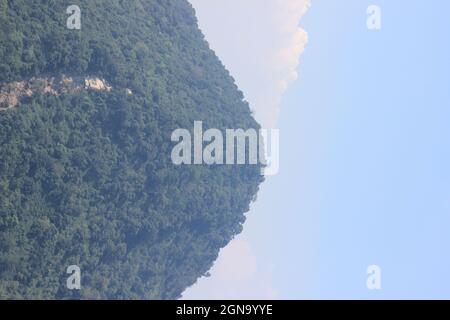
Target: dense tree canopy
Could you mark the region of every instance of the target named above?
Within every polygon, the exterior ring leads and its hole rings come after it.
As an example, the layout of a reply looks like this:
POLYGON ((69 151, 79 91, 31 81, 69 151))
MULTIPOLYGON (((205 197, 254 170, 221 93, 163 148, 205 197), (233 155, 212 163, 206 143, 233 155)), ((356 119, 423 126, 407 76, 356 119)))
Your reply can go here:
POLYGON ((46 75, 96 75, 108 80, 115 88, 109 92, 81 91, 56 96, 38 93, 19 103, 17 107, 0 112, 0 299, 18 298, 169 299, 178 298, 183 291, 208 271, 219 252, 242 228, 245 216, 262 180, 259 165, 174 166, 171 161, 171 132, 177 128, 192 128, 194 121, 201 120, 207 128, 258 128, 247 104, 231 77, 209 47, 198 28, 194 11, 186 0, 0 0, 0 84, 46 75), (66 268, 74 264, 80 266, 82 273, 82 290, 68 290, 66 268), (76 3, 81 9, 81 31, 66 28, 67 7, 76 3), (126 87, 134 93, 126 94, 126 87))

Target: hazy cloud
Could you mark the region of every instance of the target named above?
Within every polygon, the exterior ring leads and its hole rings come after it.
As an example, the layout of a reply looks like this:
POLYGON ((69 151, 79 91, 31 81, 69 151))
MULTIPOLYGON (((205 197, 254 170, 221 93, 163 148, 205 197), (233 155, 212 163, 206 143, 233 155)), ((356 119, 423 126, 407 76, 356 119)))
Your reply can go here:
POLYGON ((253 110, 258 121, 265 127, 272 127, 276 126, 282 96, 288 87, 289 83, 297 79, 300 57, 308 40, 307 33, 299 27, 299 22, 309 7, 311 0, 190 0, 196 9, 199 20, 199 24, 211 46, 234 77, 253 110))
POLYGON ((256 257, 252 251, 250 244, 244 240, 239 238, 234 240, 220 252, 219 258, 215 263, 210 272, 213 277, 199 279, 197 284, 187 290, 183 295, 183 299, 278 299, 278 292, 271 286, 272 281, 270 272, 263 266, 258 266, 256 257))
MULTIPOLYGON (((196 10, 200 26, 212 48, 235 79, 255 114, 256 119, 266 128, 276 127, 282 96, 290 83, 298 78, 298 68, 301 55, 308 40, 307 33, 299 27, 300 20, 309 7, 311 0, 190 0, 196 10)), ((219 257, 211 271, 211 277, 199 279, 198 283, 186 291, 183 298, 188 299, 276 299, 279 295, 272 285, 271 273, 266 263, 257 259, 249 242, 239 236, 220 252, 219 257)))

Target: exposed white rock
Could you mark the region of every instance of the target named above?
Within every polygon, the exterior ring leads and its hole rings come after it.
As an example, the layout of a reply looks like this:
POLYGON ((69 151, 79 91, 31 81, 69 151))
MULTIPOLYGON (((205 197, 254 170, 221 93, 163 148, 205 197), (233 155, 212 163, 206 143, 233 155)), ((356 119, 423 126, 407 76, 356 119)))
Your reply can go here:
POLYGON ((103 79, 98 78, 94 77, 87 77, 85 80, 85 89, 90 89, 100 91, 111 91, 112 87, 108 85, 106 81, 103 79))
POLYGON ((4 84, 0 84, 0 111, 4 111, 15 106, 23 99, 37 93, 51 94, 52 95, 58 96, 65 93, 77 92, 82 90, 111 91, 112 87, 106 80, 94 76, 80 77, 72 77, 63 75, 56 77, 34 77, 27 80, 13 82, 4 84))

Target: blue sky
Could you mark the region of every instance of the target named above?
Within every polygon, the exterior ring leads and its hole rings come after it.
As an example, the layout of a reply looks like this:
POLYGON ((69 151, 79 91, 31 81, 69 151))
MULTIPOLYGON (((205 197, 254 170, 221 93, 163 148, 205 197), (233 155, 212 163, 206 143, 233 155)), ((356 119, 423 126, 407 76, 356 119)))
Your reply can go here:
MULTIPOLYGON (((250 213, 242 235, 222 253, 209 278, 201 280, 185 294, 185 298, 246 298, 315 299, 450 298, 450 260, 447 253, 450 242, 450 92, 450 23, 448 16, 450 4, 442 1, 312 0, 312 5, 306 13, 297 17, 300 25, 308 34, 308 41, 299 63, 286 66, 286 73, 273 75, 273 81, 265 81, 262 87, 274 85, 294 67, 300 77, 290 82, 287 91, 274 89, 274 96, 280 94, 278 118, 274 119, 281 136, 280 173, 267 179, 250 213), (369 31, 366 26, 366 8, 372 4, 380 6, 382 15, 382 28, 378 31, 369 31), (366 288, 366 267, 375 264, 382 269, 382 289, 371 291, 366 288)), ((214 14, 212 4, 204 5, 204 0, 193 0, 199 11, 200 24, 217 53, 243 86, 245 96, 257 96, 260 76, 244 63, 259 53, 248 46, 239 60, 236 53, 243 49, 214 14), (209 14, 216 19, 206 19, 209 14)), ((260 2, 250 8, 253 19, 236 19, 236 28, 253 32, 256 44, 284 34, 260 32, 258 16, 267 18, 268 9, 260 2)), ((232 19, 233 12, 246 12, 243 3, 254 0, 228 0, 227 20, 232 19)), ((250 102, 253 108, 266 108, 256 103, 250 102)))

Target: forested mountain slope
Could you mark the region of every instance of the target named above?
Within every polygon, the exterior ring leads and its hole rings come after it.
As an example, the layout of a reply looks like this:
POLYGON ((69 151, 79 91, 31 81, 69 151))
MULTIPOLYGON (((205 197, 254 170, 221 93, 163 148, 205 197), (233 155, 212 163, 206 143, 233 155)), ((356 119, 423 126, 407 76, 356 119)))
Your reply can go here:
POLYGON ((76 90, 53 94, 40 89, 18 101, 16 106, 0 112, 0 298, 79 299, 174 299, 208 271, 219 252, 242 228, 245 216, 262 180, 259 165, 217 166, 196 165, 174 166, 171 160, 171 133, 177 128, 192 128, 194 121, 201 120, 206 128, 259 128, 234 81, 209 47, 198 27, 193 9, 186 0, 0 0, 0 84, 4 86, 34 78, 65 77, 106 79, 112 90, 76 90), (81 269, 81 290, 68 290, 66 268, 77 264, 81 269), (67 29, 67 7, 74 4, 81 8, 81 30, 67 29))

